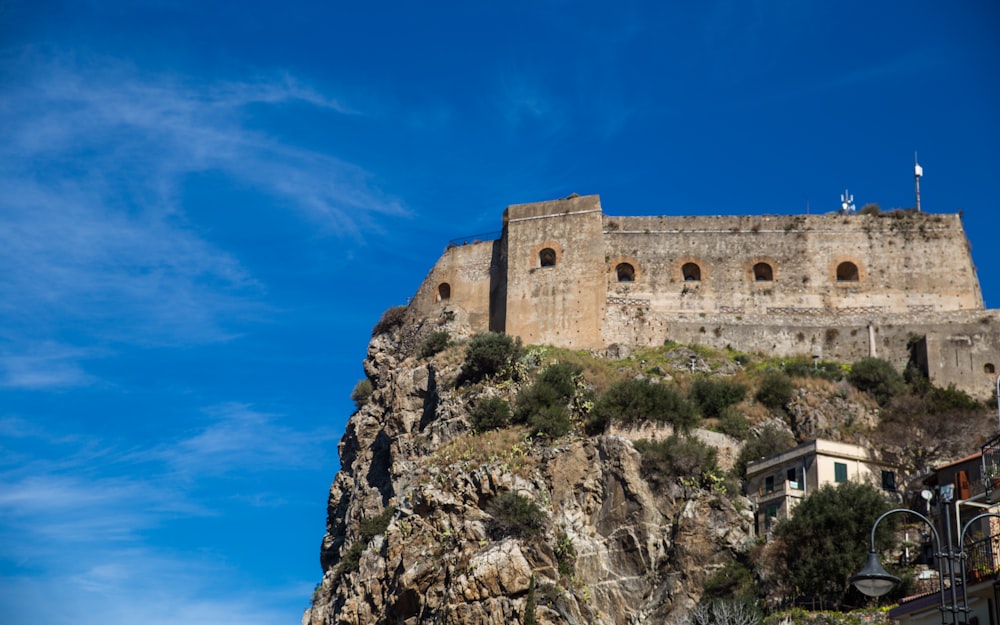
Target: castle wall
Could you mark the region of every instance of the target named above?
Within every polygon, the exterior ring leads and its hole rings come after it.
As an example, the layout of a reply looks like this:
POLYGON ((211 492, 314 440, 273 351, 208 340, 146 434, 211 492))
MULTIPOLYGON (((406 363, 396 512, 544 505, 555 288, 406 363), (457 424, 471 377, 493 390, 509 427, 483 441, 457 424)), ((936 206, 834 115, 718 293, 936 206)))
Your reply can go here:
POLYGON ((605 292, 596 286, 602 284, 605 270, 602 214, 598 196, 587 196, 555 201, 509 206, 504 215, 504 235, 507 253, 507 287, 505 331, 511 335, 520 336, 525 343, 547 343, 575 348, 597 348, 605 344, 601 332, 601 320, 604 314, 605 292))
POLYGON ((491 284, 491 270, 496 242, 488 241, 447 248, 426 277, 411 301, 411 306, 425 316, 436 317, 446 311, 455 317, 460 323, 469 325, 473 332, 484 332, 490 329, 489 307, 491 284))
POLYGON ((511 206, 504 212, 504 230, 500 240, 449 248, 429 274, 412 302, 427 316, 449 311, 476 333, 489 329, 520 337, 525 342, 594 350, 611 344, 660 345, 667 339, 783 356, 812 355, 849 362, 874 354, 901 368, 906 364, 914 338, 927 337, 920 349, 933 382, 953 385, 979 397, 987 397, 992 387, 983 382, 1000 364, 1000 319, 995 311, 984 311, 979 285, 959 215, 928 214, 690 217, 605 217, 597 195, 511 206), (449 284, 450 297, 441 297, 441 284, 449 284))

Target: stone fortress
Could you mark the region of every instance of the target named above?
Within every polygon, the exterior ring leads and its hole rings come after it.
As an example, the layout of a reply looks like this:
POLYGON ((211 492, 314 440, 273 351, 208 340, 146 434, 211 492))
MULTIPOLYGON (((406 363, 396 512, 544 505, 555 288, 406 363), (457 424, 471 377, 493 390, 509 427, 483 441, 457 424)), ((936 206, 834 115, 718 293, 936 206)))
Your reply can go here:
POLYGON ((935 385, 953 385, 981 399, 991 396, 1000 362, 1000 311, 984 309, 980 287, 960 216, 897 211, 875 215, 853 214, 671 217, 615 217, 604 214, 597 195, 510 206, 504 211, 502 234, 498 239, 448 247, 419 288, 410 305, 425 316, 449 315, 475 332, 496 331, 519 337, 526 343, 596 350, 616 344, 635 346, 661 345, 665 340, 781 356, 803 356, 851 362, 866 356, 885 358, 901 369, 911 360, 923 368, 935 385))

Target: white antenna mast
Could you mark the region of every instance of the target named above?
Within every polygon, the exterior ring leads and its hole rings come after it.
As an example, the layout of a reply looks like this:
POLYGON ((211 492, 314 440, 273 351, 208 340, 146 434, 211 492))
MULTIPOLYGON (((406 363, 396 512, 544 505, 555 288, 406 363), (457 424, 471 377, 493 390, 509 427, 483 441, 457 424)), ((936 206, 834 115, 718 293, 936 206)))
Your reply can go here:
POLYGON ((849 193, 847 189, 845 189, 844 193, 840 195, 842 205, 841 210, 842 213, 849 214, 854 213, 856 209, 853 195, 849 193))
POLYGON ((915 164, 914 168, 915 178, 915 207, 917 212, 921 212, 920 201, 920 179, 923 175, 923 171, 917 160, 917 152, 915 152, 915 164))

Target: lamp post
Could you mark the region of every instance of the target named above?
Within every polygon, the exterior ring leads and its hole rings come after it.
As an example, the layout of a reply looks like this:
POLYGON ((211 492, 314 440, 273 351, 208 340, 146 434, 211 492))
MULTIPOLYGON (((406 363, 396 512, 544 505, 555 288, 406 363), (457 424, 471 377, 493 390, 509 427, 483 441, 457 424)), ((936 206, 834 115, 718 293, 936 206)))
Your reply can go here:
POLYGON ((996 395, 997 399, 998 419, 998 425, 1000 425, 1000 375, 997 376, 996 383, 996 395))
POLYGON ((915 511, 901 508, 891 510, 880 516, 872 526, 870 548, 865 567, 848 580, 859 590, 869 596, 878 597, 887 594, 900 580, 886 571, 880 563, 875 547, 875 537, 877 526, 885 518, 896 513, 909 513, 921 519, 931 530, 935 551, 934 556, 938 562, 940 604, 939 608, 943 625, 949 625, 945 614, 950 613, 952 625, 962 625, 968 622, 969 611, 966 581, 965 562, 967 556, 963 547, 967 531, 975 522, 988 517, 1000 517, 998 513, 985 513, 975 516, 964 524, 959 533, 957 548, 952 542, 950 519, 946 519, 945 525, 948 538, 947 551, 943 551, 939 534, 931 521, 925 516, 915 511), (945 590, 944 577, 948 576, 950 591, 950 602, 945 590), (962 603, 958 603, 958 585, 955 581, 960 581, 962 603), (955 567, 959 569, 959 580, 956 580, 955 567))

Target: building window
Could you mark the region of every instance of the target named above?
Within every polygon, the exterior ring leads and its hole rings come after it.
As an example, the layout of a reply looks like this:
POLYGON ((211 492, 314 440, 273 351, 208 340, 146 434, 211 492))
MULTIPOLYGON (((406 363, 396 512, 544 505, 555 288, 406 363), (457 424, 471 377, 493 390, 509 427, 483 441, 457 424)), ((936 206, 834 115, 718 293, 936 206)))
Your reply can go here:
POLYGON ((841 483, 846 482, 848 478, 847 475, 847 466, 845 463, 836 462, 834 463, 835 483, 841 483))
POLYGON ((440 284, 438 288, 438 292, 439 300, 446 300, 450 299, 451 295, 451 288, 449 284, 445 282, 440 284))
POLYGON ((996 372, 996 368, 994 364, 992 363, 986 363, 984 366, 984 373, 989 374, 995 374, 996 372))
POLYGON ((883 490, 891 492, 896 492, 895 477, 894 472, 882 470, 881 474, 882 486, 883 490))
POLYGON ((764 494, 769 494, 774 492, 775 488, 775 481, 774 476, 769 476, 765 478, 764 490, 764 494))
POLYGON ((554 249, 550 248, 544 248, 539 253, 539 261, 541 267, 551 267, 556 265, 556 253, 554 249))
POLYGON ((777 519, 778 513, 778 504, 771 504, 766 507, 765 512, 765 530, 769 530, 777 519))
POLYGON ((771 265, 764 262, 754 264, 753 271, 754 280, 758 282, 768 282, 773 281, 773 269, 771 265))
POLYGON ((688 262, 683 265, 681 269, 682 276, 684 281, 701 281, 701 269, 699 265, 692 262, 688 262))
POLYGON ((626 263, 619 263, 616 268, 616 274, 618 282, 632 282, 635 278, 635 270, 632 264, 626 263))
POLYGON ((796 468, 789 468, 786 473, 786 477, 788 484, 789 489, 799 490, 803 489, 802 485, 798 478, 798 472, 796 468))
POLYGON ((859 281, 859 270, 857 265, 851 262, 842 262, 837 266, 836 273, 836 280, 839 282, 855 282, 859 281))

